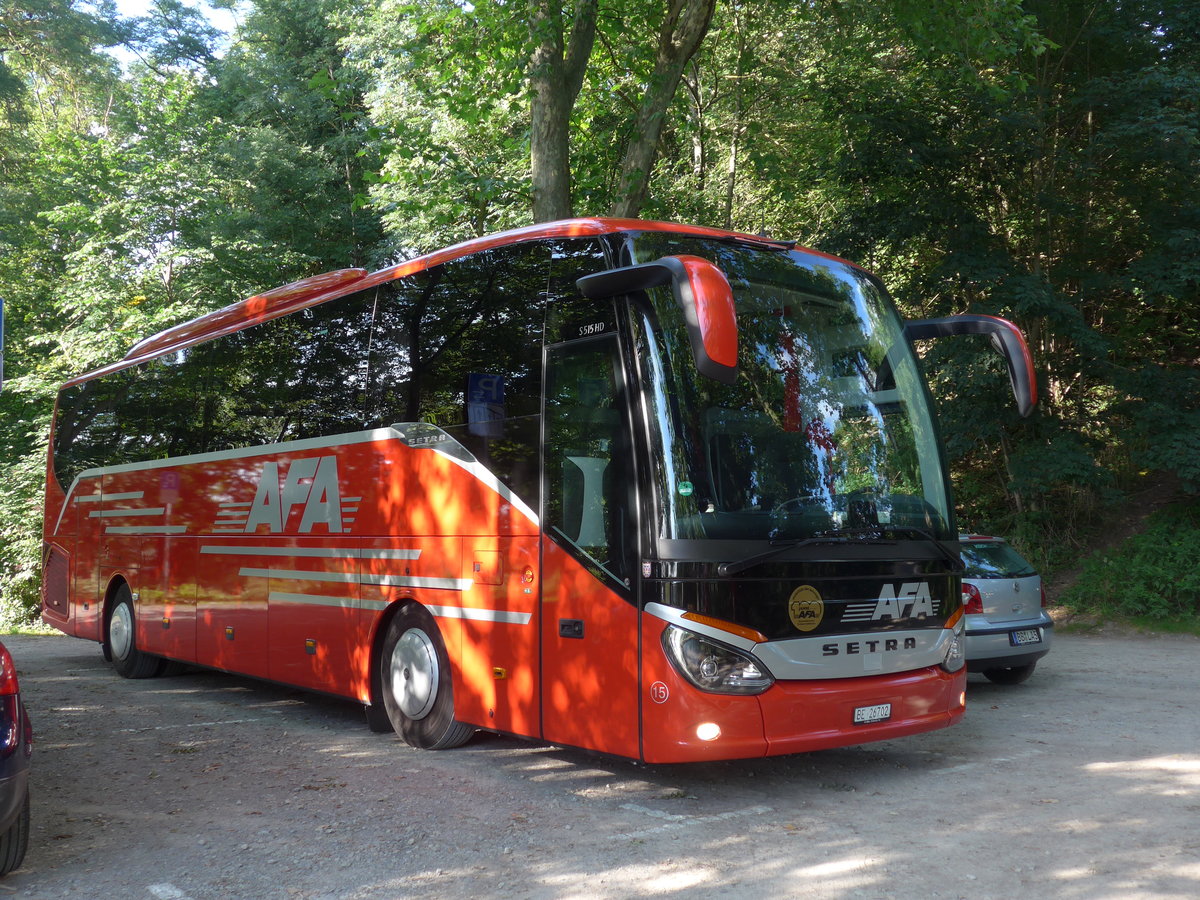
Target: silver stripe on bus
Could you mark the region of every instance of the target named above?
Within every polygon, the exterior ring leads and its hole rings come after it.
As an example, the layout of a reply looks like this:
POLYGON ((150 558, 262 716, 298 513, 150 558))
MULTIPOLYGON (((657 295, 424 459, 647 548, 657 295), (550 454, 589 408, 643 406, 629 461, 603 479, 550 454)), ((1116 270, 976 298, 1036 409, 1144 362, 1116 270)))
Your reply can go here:
MULTIPOLYGON (((468 462, 457 458, 447 453, 439 453, 440 456, 470 473, 479 481, 486 485, 524 515, 535 526, 540 525, 540 520, 536 513, 505 485, 488 469, 479 462, 468 462)), ((437 452, 437 447, 430 448, 437 452)))
POLYGON ((300 594, 287 592, 271 591, 268 595, 268 602, 281 602, 320 606, 332 606, 351 609, 371 609, 381 611, 385 609, 391 604, 387 601, 349 598, 321 595, 300 594))
MULTIPOLYGON (((528 625, 532 618, 532 613, 444 606, 425 606, 427 610, 436 617, 503 624, 528 625)), ((390 604, 386 601, 368 600, 334 596, 271 591, 268 595, 268 602, 280 602, 351 609, 368 609, 383 610, 390 604)))
MULTIPOLYGON (((870 621, 875 618, 875 612, 879 601, 872 600, 864 603, 851 603, 847 604, 841 618, 841 622, 855 622, 870 621)), ((939 598, 933 598, 931 604, 934 615, 939 614, 941 602, 939 598)))
MULTIPOLYGON (((87 469, 77 475, 68 490, 55 527, 56 534, 68 503, 72 502, 74 492, 81 479, 113 474, 168 468, 198 463, 235 460, 343 446, 353 444, 395 440, 400 440, 404 437, 394 426, 376 429, 224 451, 219 451, 87 469)), ((479 462, 467 463, 444 454, 439 454, 473 475, 518 510, 536 527, 541 523, 537 514, 479 462)), ((344 498, 344 502, 358 502, 363 498, 344 498)))
POLYGON ((274 591, 269 591, 268 596, 268 602, 283 602, 323 606, 333 606, 351 609, 360 609, 360 603, 357 598, 322 595, 313 595, 274 591))
POLYGON ((357 574, 353 572, 331 572, 263 569, 243 567, 239 571, 238 576, 256 578, 285 578, 291 580, 303 580, 327 582, 357 583, 357 574))
POLYGON ((199 551, 203 554, 232 555, 251 555, 311 558, 384 559, 415 560, 420 557, 422 550, 398 549, 372 549, 325 547, 308 547, 304 548, 282 547, 265 547, 241 545, 202 545, 199 551))
MULTIPOLYGON (((54 534, 57 534, 63 518, 67 509, 75 499, 74 493, 81 480, 82 475, 76 475, 65 495, 63 504, 55 524, 54 534)), ((86 495, 89 496, 102 496, 102 492, 100 495, 86 495)))
POLYGON ((104 529, 106 534, 153 535, 158 534, 165 535, 186 533, 186 526, 177 525, 175 526, 108 526, 104 529))
POLYGON ((240 501, 236 502, 223 502, 217 505, 222 509, 229 508, 248 508, 252 506, 252 501, 240 501))
POLYGON ((433 589, 459 591, 465 591, 470 589, 474 583, 473 579, 435 578, 428 577, 408 576, 376 575, 367 574, 360 576, 359 583, 382 586, 424 588, 433 589))
POLYGON ((134 492, 114 493, 105 493, 90 495, 82 495, 75 498, 75 503, 142 499, 144 496, 144 491, 138 491, 134 492))
POLYGON ((472 579, 438 578, 431 577, 358 574, 351 572, 328 572, 297 570, 281 570, 250 568, 241 568, 238 574, 243 577, 257 577, 306 581, 352 583, 382 586, 420 588, 439 590, 464 591, 469 589, 474 583, 472 579))
POLYGON ((850 603, 845 606, 842 616, 842 621, 859 621, 872 619, 877 605, 877 601, 871 601, 867 603, 850 603))
POLYGON ((116 517, 139 516, 160 515, 165 514, 166 509, 162 507, 157 508, 121 509, 92 511, 88 514, 90 518, 105 517, 116 517))
POLYGON ((648 602, 645 607, 645 612, 655 617, 689 631, 719 640, 744 651, 752 651, 758 644, 754 640, 724 631, 703 623, 692 621, 684 618, 685 610, 680 609, 653 602, 648 602))
POLYGON ((433 615, 438 617, 507 624, 525 625, 529 623, 533 613, 456 607, 436 606, 426 606, 427 610, 433 615))

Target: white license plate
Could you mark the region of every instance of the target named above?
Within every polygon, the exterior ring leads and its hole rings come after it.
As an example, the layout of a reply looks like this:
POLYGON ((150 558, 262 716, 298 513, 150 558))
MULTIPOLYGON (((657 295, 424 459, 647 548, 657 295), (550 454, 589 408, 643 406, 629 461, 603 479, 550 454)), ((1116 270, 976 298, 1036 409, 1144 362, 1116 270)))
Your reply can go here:
POLYGON ((1020 646, 1040 643, 1042 639, 1039 629, 1027 629, 1016 631, 1010 633, 1010 642, 1011 646, 1020 646))
POLYGON ((853 718, 854 724, 867 724, 890 720, 892 707, 890 703, 875 705, 855 708, 853 718))

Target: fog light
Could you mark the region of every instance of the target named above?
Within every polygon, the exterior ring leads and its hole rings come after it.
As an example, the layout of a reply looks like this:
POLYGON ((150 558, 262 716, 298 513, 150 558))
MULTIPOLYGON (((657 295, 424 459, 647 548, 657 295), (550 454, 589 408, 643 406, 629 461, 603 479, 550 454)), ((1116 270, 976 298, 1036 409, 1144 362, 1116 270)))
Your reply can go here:
POLYGON ((959 702, 960 707, 965 708, 966 702, 966 696, 965 691, 960 693, 959 702))
POLYGON ((699 740, 706 741, 712 741, 718 739, 721 735, 721 728, 715 723, 703 723, 696 728, 696 735, 699 740))

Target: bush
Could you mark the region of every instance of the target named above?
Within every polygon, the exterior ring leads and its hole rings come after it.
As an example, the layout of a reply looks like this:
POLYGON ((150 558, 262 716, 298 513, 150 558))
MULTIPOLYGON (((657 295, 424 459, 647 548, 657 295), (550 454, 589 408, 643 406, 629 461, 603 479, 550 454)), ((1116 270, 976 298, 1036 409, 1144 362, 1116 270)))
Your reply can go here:
POLYGON ((1199 619, 1200 614, 1200 502, 1195 500, 1168 507, 1152 515, 1144 531, 1128 539, 1116 548, 1088 559, 1077 582, 1061 597, 1062 604, 1074 611, 1131 618, 1140 617, 1158 621, 1199 619))

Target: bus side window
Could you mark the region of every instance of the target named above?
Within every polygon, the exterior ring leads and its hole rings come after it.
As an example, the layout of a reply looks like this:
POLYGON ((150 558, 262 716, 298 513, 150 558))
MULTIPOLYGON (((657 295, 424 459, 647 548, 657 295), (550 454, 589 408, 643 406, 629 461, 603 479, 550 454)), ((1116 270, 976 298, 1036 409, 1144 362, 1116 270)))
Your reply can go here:
POLYGON ((629 578, 632 543, 630 500, 633 479, 626 422, 621 409, 616 337, 607 336, 548 347, 546 376, 545 523, 550 532, 623 586, 629 578))

